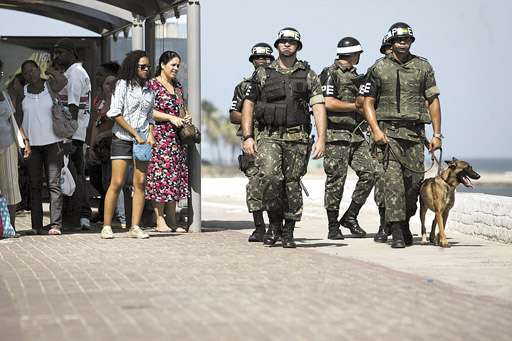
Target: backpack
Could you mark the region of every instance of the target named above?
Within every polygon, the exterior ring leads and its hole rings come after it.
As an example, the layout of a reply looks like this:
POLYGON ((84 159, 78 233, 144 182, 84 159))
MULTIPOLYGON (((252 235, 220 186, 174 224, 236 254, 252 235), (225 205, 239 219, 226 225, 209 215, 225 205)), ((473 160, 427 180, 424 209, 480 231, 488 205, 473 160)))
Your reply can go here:
POLYGON ((78 120, 73 119, 72 115, 68 109, 61 103, 58 97, 48 85, 48 91, 52 99, 53 104, 52 109, 52 113, 53 129, 56 136, 60 138, 64 138, 68 139, 71 138, 78 128, 78 120))

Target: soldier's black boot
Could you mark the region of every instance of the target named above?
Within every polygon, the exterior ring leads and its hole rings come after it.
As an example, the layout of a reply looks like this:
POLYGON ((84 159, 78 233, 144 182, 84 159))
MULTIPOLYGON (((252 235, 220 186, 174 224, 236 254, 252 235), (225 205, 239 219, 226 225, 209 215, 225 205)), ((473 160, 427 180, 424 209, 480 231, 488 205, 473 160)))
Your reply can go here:
POLYGON ((249 242, 263 242, 263 238, 265 233, 265 225, 263 217, 263 213, 260 209, 260 211, 257 211, 253 212, 253 218, 255 229, 248 239, 249 242))
POLYGON ((285 222, 283 229, 282 238, 282 247, 285 248, 296 248, 296 244, 294 240, 293 234, 295 226, 296 221, 286 219, 285 222))
POLYGON ((388 236, 385 230, 386 230, 385 215, 385 208, 383 208, 379 207, 380 224, 379 229, 377 233, 374 237, 374 241, 380 243, 386 243, 387 241, 387 236, 388 236))
POLYGON ((409 223, 408 221, 404 221, 406 222, 402 222, 401 227, 404 240, 406 246, 412 246, 413 244, 413 236, 410 230, 409 223))
POLYGON ((352 201, 349 207, 345 213, 340 220, 340 224, 350 230, 351 234, 357 237, 362 238, 366 237, 366 232, 361 228, 357 220, 357 217, 362 206, 362 204, 359 204, 352 201))
POLYGON ((281 211, 268 211, 269 222, 269 226, 264 236, 264 244, 269 246, 273 245, 281 239, 282 232, 283 218, 281 211))
POLYGON ((401 227, 402 223, 403 222, 395 222, 391 223, 392 236, 392 240, 391 247, 394 248, 405 248, 405 244, 403 235, 401 227))
POLYGON ((343 240, 344 238, 343 234, 339 228, 338 215, 338 211, 336 210, 327 210, 328 224, 328 239, 333 240, 343 240))

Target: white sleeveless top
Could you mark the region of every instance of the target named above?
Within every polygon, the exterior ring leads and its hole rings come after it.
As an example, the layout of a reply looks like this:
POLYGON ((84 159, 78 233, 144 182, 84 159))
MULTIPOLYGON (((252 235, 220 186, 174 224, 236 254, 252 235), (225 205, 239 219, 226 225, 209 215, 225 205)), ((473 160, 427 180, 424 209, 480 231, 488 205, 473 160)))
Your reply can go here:
POLYGON ((23 116, 23 121, 22 126, 30 142, 29 142, 31 146, 40 146, 47 145, 62 141, 62 139, 56 136, 53 130, 52 111, 53 101, 47 87, 47 83, 45 81, 43 91, 38 94, 29 93, 27 90, 28 85, 24 85, 24 98, 22 102, 23 116))

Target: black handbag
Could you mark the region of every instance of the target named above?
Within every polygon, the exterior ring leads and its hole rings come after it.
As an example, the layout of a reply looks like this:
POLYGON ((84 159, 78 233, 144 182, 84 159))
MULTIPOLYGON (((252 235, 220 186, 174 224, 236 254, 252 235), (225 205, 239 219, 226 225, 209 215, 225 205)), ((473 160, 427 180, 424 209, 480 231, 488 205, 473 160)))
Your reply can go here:
POLYGON ((197 144, 201 143, 201 134, 197 127, 195 126, 191 123, 185 123, 180 129, 178 133, 181 141, 184 144, 197 144))
MULTIPOLYGON (((201 144, 201 133, 195 125, 190 122, 185 122, 183 126, 179 128, 178 134, 180 139, 183 144, 201 144)), ((179 107, 180 113, 180 117, 183 118, 187 117, 188 112, 184 104, 184 100, 180 91, 176 91, 177 95, 179 99, 180 99, 182 103, 179 107)))

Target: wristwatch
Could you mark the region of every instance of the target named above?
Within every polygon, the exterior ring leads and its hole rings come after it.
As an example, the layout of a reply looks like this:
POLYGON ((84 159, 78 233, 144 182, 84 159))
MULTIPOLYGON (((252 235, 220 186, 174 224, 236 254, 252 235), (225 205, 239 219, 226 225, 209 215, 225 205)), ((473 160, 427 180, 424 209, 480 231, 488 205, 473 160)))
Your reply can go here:
POLYGON ((443 139, 445 137, 441 134, 443 133, 434 133, 433 136, 435 138, 443 139))
POLYGON ((249 138, 253 138, 254 140, 254 136, 251 134, 252 135, 248 135, 243 137, 243 141, 245 141, 249 139, 249 138))

